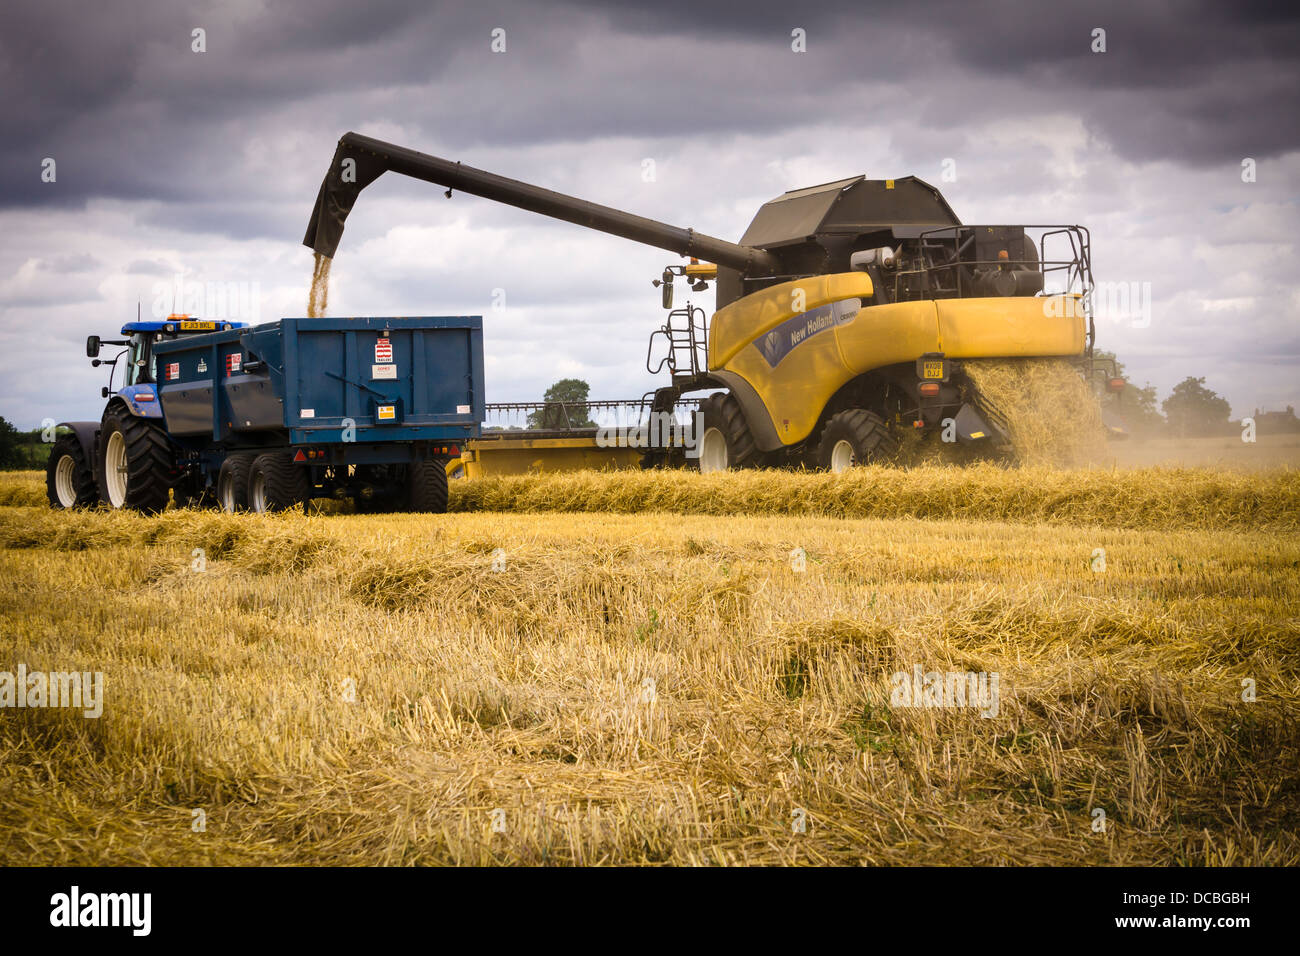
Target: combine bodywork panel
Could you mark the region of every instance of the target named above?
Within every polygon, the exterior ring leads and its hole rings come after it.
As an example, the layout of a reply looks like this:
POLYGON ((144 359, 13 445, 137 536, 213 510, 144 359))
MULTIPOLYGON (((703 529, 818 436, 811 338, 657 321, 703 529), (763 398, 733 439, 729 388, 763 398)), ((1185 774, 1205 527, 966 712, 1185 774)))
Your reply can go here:
MULTIPOLYGON (((811 435, 827 402, 847 382, 864 373, 913 360, 928 353, 941 353, 950 358, 1045 356, 1077 356, 1084 351, 1086 334, 1084 318, 1068 296, 931 300, 863 306, 861 296, 871 296, 871 280, 856 272, 785 283, 747 297, 716 313, 711 331, 711 355, 727 357, 710 363, 713 370, 738 375, 754 390, 772 427, 752 427, 763 451, 776 447, 765 434, 788 446, 811 435), (797 314, 790 309, 795 288, 806 289, 809 310, 797 314), (845 292, 858 292, 858 296, 843 298, 845 292)), ((745 406, 751 419, 757 410, 745 406)))

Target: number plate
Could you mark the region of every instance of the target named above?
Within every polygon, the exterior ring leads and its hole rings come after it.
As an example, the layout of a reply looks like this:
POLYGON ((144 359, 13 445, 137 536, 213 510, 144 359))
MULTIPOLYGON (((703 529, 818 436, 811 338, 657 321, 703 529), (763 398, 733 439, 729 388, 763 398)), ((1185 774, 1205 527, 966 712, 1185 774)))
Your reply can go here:
POLYGON ((217 326, 216 322, 210 321, 182 321, 179 328, 183 331, 209 331, 216 330, 217 326))
POLYGON ((923 364, 923 377, 926 379, 937 379, 942 380, 944 377, 944 361, 925 361, 923 364))

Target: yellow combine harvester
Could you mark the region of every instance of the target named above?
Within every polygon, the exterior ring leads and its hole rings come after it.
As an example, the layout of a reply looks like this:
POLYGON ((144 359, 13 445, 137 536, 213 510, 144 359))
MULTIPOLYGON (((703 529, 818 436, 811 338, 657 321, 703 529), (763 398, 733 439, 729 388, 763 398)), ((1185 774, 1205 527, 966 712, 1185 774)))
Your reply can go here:
POLYGON ((487 198, 690 256, 690 264, 669 266, 658 281, 670 319, 652 338, 649 370, 667 371, 672 382, 634 403, 641 427, 490 431, 469 447, 458 471, 469 476, 520 470, 693 463, 703 470, 796 463, 835 470, 889 457, 907 430, 963 446, 992 447, 1006 437, 1000 416, 962 371, 964 359, 1025 357, 1090 358, 1094 329, 1086 303, 1092 284, 1088 231, 1080 227, 961 224, 938 190, 919 179, 869 180, 861 176, 787 193, 763 205, 739 243, 728 242, 348 132, 340 141, 303 243, 332 257, 359 191, 389 170, 487 198), (716 309, 710 322, 696 306, 672 309, 675 278, 702 292, 716 284, 716 309), (684 422, 682 413, 696 404, 699 412, 684 422))

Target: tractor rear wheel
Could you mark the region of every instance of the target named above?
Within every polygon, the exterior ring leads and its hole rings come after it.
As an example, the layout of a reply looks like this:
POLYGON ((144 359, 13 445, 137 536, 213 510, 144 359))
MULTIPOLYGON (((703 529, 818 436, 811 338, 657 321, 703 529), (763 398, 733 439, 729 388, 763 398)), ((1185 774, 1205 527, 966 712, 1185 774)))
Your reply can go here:
POLYGON ((289 510, 304 503, 310 495, 310 485, 306 469, 295 465, 287 451, 263 453, 255 458, 249 471, 248 480, 247 500, 249 509, 257 513, 265 513, 289 510))
POLYGON ((102 421, 97 450, 98 475, 101 499, 115 509, 128 508, 148 514, 158 513, 166 508, 175 467, 175 457, 167 435, 161 428, 143 419, 131 415, 123 409, 114 409, 107 412, 102 421))
POLYGON ((247 453, 237 453, 228 456, 222 463, 218 475, 216 492, 218 505, 222 511, 229 513, 246 511, 248 507, 248 497, 249 475, 255 456, 247 453))
POLYGON ((890 433, 887 425, 878 415, 865 409, 855 408, 838 412, 829 419, 823 431, 818 451, 818 467, 837 473, 854 466, 881 462, 891 459, 898 451, 898 443, 890 433))
POLYGON ((78 439, 75 435, 64 435, 54 442, 46 465, 47 495, 51 507, 65 509, 90 507, 98 502, 98 494, 94 474, 78 439))
POLYGON ((448 480, 445 461, 437 459, 412 462, 407 469, 407 507, 410 512, 431 513, 446 513, 448 506, 448 480))
POLYGON ((700 402, 700 433, 697 437, 698 458, 694 460, 699 471, 704 473, 748 467, 756 463, 757 449, 745 419, 743 409, 732 394, 721 393, 709 396, 700 402))

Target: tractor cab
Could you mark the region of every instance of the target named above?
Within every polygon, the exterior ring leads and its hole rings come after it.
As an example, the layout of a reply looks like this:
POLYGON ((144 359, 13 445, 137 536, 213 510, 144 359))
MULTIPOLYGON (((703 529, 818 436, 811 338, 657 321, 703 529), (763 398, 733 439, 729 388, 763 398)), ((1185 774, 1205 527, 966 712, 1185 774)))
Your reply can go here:
POLYGON ((166 319, 138 320, 124 324, 121 330, 124 339, 110 340, 91 335, 87 339, 87 356, 93 359, 93 366, 107 364, 111 366, 109 385, 101 390, 104 398, 113 393, 112 380, 118 361, 125 357, 126 363, 120 388, 131 388, 142 385, 151 385, 157 381, 156 362, 152 353, 154 343, 189 335, 247 327, 247 323, 221 320, 198 320, 186 314, 170 314, 166 319), (124 350, 107 363, 98 357, 104 345, 124 346, 124 350))

